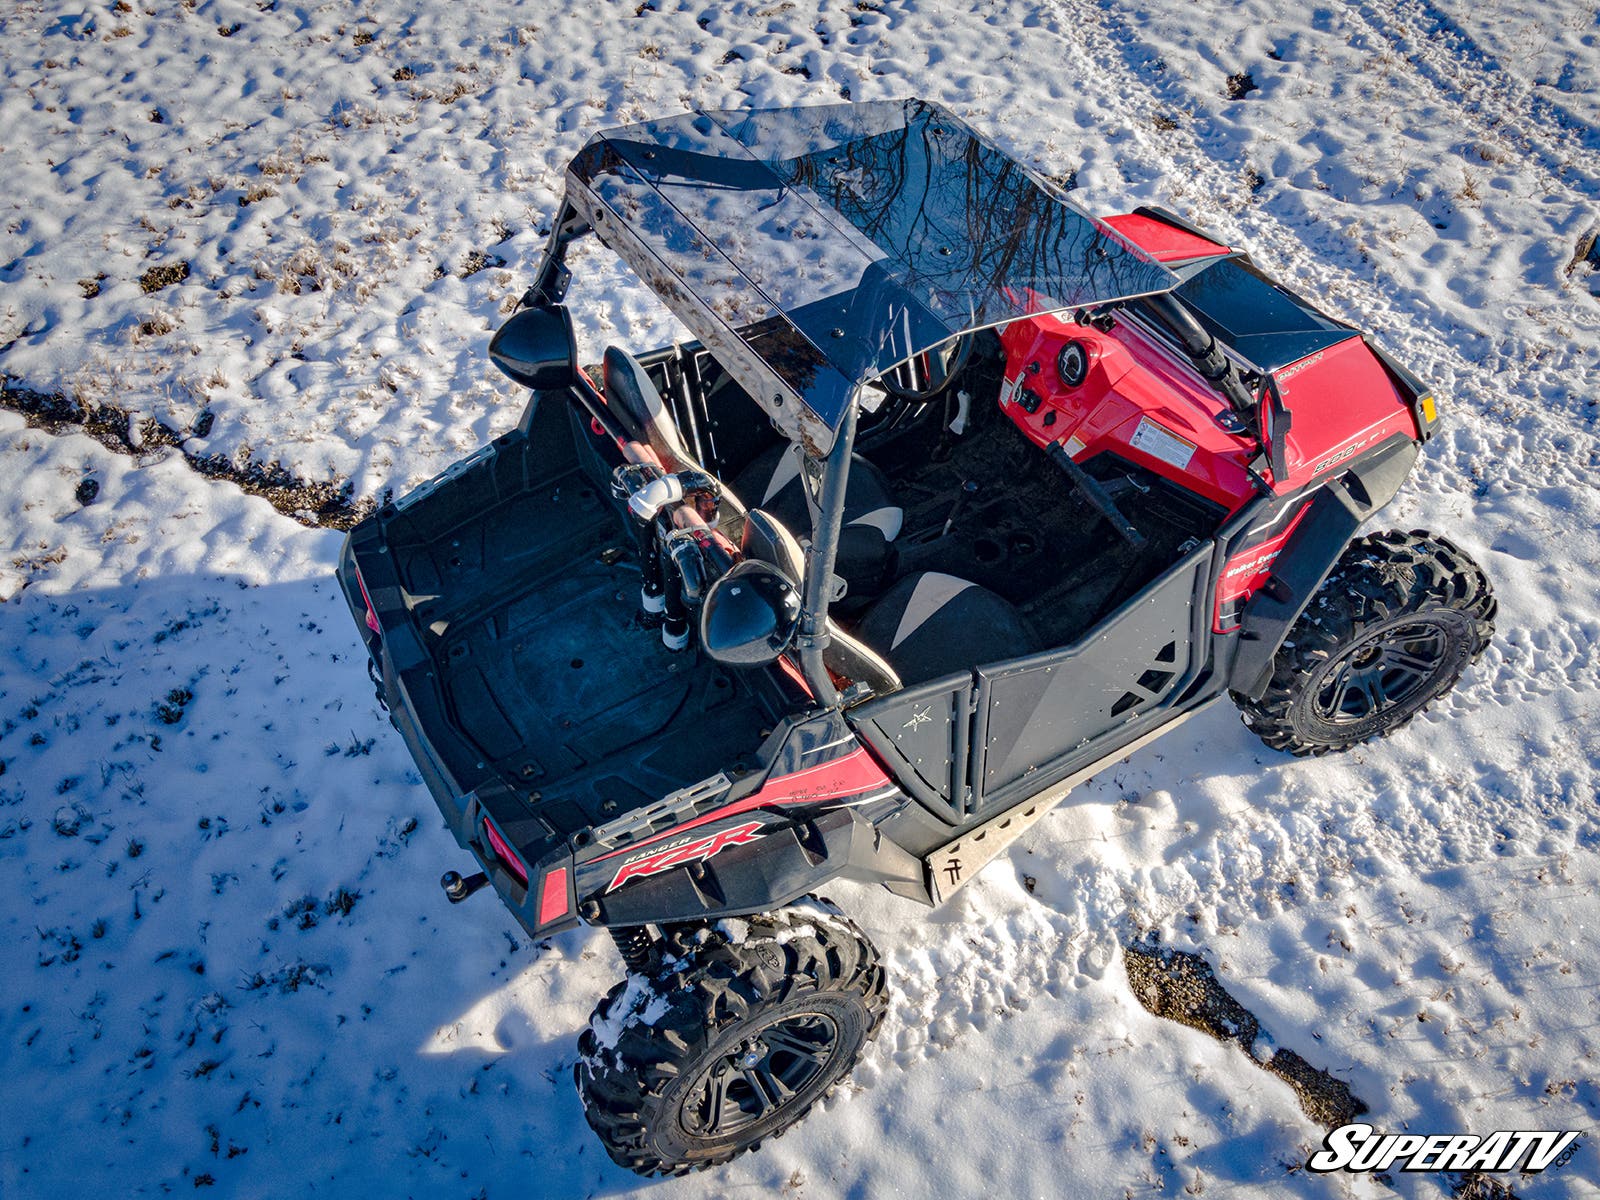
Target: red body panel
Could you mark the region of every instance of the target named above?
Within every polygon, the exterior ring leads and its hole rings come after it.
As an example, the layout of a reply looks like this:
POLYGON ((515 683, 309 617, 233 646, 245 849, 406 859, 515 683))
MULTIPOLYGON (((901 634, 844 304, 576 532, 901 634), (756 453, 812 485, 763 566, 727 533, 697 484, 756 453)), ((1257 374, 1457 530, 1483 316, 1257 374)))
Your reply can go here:
POLYGON ((1102 218, 1105 222, 1146 253, 1162 262, 1174 262, 1228 253, 1230 248, 1157 219, 1137 214, 1124 214, 1102 218))
POLYGON ((1275 372, 1282 398, 1293 419, 1286 441, 1287 478, 1276 486, 1278 491, 1294 490, 1397 433, 1416 439, 1420 432, 1409 405, 1377 358, 1359 337, 1350 339, 1275 372))
POLYGON ((690 829, 764 807, 814 803, 847 797, 895 785, 863 746, 859 745, 843 755, 792 773, 767 779, 756 792, 723 807, 680 824, 635 844, 599 857, 595 862, 635 852, 664 838, 675 837, 690 829))
POLYGON ((1253 593, 1267 582, 1275 562, 1291 534, 1310 507, 1303 502, 1281 531, 1234 554, 1224 565, 1218 581, 1213 614, 1213 631, 1219 633, 1233 633, 1239 626, 1238 609, 1253 593))
POLYGON ((1175 354, 1123 321, 1109 333, 1046 316, 1013 322, 1002 334, 1007 383, 1001 394, 1002 408, 1038 446, 1060 441, 1080 464, 1108 449, 1234 512, 1258 491, 1245 468, 1256 452, 1253 439, 1226 431, 1218 421, 1227 410, 1226 400, 1175 354), (1084 345, 1090 360, 1088 375, 1078 388, 1067 387, 1058 373, 1057 360, 1061 347, 1073 339, 1084 345), (1028 414, 1022 402, 1022 387, 1042 398, 1036 412, 1028 414), (1178 443, 1194 448, 1185 461, 1178 443), (1150 452, 1166 449, 1167 457, 1150 452))

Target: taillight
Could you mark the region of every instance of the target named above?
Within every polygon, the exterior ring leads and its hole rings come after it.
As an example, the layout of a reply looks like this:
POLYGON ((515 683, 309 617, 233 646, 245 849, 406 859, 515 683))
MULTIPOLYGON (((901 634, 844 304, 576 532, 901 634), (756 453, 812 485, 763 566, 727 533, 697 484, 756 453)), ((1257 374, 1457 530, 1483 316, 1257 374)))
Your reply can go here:
POLYGON ((528 881, 528 871, 526 866, 500 833, 492 819, 486 816, 484 820, 484 829, 491 848, 495 854, 509 871, 526 887, 528 881))
POLYGON ((361 595, 366 606, 366 613, 365 618, 367 626, 375 633, 381 634, 381 627, 375 614, 375 610, 359 570, 356 568, 355 575, 361 595))
POLYGON ((568 871, 566 867, 558 867, 546 873, 542 880, 538 910, 538 924, 543 925, 557 920, 566 916, 569 910, 568 895, 568 871))

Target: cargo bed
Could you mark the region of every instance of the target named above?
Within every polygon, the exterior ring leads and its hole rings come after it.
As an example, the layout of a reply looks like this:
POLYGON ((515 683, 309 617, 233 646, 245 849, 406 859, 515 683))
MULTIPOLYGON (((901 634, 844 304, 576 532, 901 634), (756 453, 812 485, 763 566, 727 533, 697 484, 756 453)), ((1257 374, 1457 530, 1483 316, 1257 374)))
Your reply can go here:
POLYGON ((637 619, 639 566, 624 526, 592 476, 579 463, 564 405, 554 403, 518 430, 381 512, 352 538, 343 575, 353 608, 364 604, 354 568, 366 586, 382 634, 368 640, 383 677, 382 694, 413 747, 447 816, 462 815, 461 797, 475 789, 511 794, 557 838, 606 820, 729 767, 729 747, 755 748, 774 718, 741 678, 692 651, 672 653, 637 619))

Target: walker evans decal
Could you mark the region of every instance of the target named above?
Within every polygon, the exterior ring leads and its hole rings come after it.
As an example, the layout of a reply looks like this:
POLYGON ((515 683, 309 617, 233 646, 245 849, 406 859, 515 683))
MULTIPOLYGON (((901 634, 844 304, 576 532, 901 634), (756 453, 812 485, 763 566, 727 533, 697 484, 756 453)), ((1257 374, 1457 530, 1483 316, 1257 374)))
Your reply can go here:
POLYGON ((1330 1131, 1324 1141, 1324 1149, 1312 1155, 1307 1165, 1312 1172, 1380 1172, 1398 1169, 1403 1172, 1499 1172, 1517 1169, 1533 1174, 1564 1165, 1575 1155, 1581 1133, 1574 1131, 1502 1131, 1483 1136, 1468 1134, 1381 1134, 1369 1123, 1350 1123, 1330 1131))
POLYGON ((707 860, 730 846, 747 844, 762 837, 758 832, 764 822, 752 821, 742 825, 720 831, 708 836, 676 844, 670 847, 624 863, 606 889, 608 893, 630 880, 655 875, 687 863, 707 860))

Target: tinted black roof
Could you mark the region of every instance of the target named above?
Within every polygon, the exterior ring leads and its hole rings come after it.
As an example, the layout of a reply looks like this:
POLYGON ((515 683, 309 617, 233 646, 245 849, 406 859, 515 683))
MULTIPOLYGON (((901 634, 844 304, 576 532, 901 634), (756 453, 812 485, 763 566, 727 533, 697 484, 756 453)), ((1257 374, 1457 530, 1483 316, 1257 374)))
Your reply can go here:
POLYGON ((858 384, 965 331, 1037 313, 1054 312, 1168 290, 1178 278, 936 104, 911 100, 773 110, 695 113, 597 133, 568 168, 569 200, 789 434, 826 450, 858 384))

